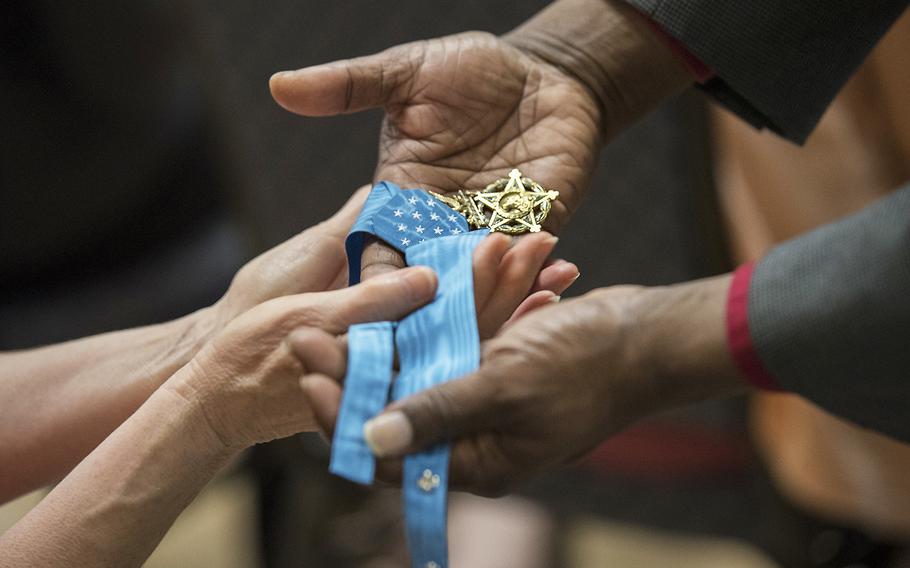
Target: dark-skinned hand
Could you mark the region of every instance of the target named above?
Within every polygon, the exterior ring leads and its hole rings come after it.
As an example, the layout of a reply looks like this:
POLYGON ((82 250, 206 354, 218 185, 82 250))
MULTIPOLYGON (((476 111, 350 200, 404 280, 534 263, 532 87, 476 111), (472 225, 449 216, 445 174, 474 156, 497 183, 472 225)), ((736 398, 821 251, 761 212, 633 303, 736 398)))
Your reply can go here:
MULTIPOLYGON (((416 187, 445 193, 467 188, 481 188, 515 168, 547 187, 558 189, 561 193, 544 227, 555 233, 579 201, 593 170, 602 137, 599 104, 584 84, 566 72, 491 34, 472 32, 393 47, 378 54, 275 74, 269 83, 275 100, 290 111, 307 116, 339 115, 379 107, 387 111, 381 132, 375 180, 390 180, 404 187, 416 187)), ((401 254, 383 243, 375 241, 365 247, 362 258, 364 279, 405 266, 401 254)))

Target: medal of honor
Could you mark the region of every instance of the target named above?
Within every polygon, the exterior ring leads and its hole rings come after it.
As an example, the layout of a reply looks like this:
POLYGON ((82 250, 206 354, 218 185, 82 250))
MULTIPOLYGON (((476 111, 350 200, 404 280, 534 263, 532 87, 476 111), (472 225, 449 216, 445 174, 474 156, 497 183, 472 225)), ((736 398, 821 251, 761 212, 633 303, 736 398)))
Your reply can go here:
MULTIPOLYGON (((495 181, 482 190, 463 190, 446 195, 432 194, 420 189, 404 190, 389 182, 379 182, 372 190, 345 243, 351 285, 359 282, 361 256, 366 236, 376 236, 404 254, 407 265, 428 266, 438 274, 440 295, 399 322, 372 322, 352 325, 348 333, 348 362, 341 405, 334 434, 330 471, 358 483, 371 484, 375 473, 375 459, 362 432, 366 421, 380 413, 390 399, 398 400, 476 370, 480 360, 480 339, 475 313, 472 253, 491 230, 513 235, 539 231, 559 192, 545 189, 515 169, 506 178, 495 181), (398 373, 393 380, 393 362, 398 354, 398 373), (446 211, 443 203, 455 211, 446 211)), ((403 492, 405 523, 413 568, 448 568, 446 509, 448 488, 449 444, 439 444, 403 459, 403 492)))
POLYGON ((518 169, 513 169, 507 178, 497 180, 481 190, 463 190, 447 195, 430 192, 433 196, 464 216, 473 228, 487 228, 492 232, 500 232, 512 235, 522 234, 528 232, 539 232, 552 207, 552 202, 558 199, 559 191, 545 189, 532 179, 523 176, 518 169))

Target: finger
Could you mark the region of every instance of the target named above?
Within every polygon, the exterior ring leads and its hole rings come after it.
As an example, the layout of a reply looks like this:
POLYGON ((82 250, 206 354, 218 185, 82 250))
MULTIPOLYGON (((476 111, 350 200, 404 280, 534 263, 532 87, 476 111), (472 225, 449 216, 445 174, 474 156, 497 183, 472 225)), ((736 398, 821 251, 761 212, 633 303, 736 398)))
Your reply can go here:
POLYGON ((384 242, 374 238, 370 237, 366 239, 361 258, 361 282, 380 275, 399 270, 406 266, 404 255, 384 242))
POLYGON ((303 295, 299 297, 303 304, 300 309, 303 314, 317 321, 300 321, 301 325, 309 325, 321 327, 327 332, 337 334, 344 332, 351 324, 375 321, 397 321, 409 313, 431 301, 435 295, 437 283, 436 273, 426 267, 411 267, 376 277, 355 286, 321 294, 303 295))
POLYGON ((346 262, 343 241, 337 237, 318 234, 317 227, 306 230, 263 254, 254 261, 255 265, 254 269, 263 281, 287 281, 287 288, 283 289, 283 294, 323 291, 329 289, 341 273, 346 271, 346 262))
POLYGON ((350 229, 366 198, 370 186, 363 186, 354 193, 340 210, 327 220, 303 231, 260 255, 248 265, 248 269, 261 276, 268 282, 274 273, 274 279, 285 280, 292 284, 283 290, 283 295, 308 291, 321 291, 339 288, 347 282, 347 265, 345 255, 343 238, 350 229))
POLYGON ((287 341, 292 353, 300 360, 306 373, 317 373, 331 377, 339 381, 343 378, 346 371, 347 359, 346 341, 321 329, 313 327, 302 327, 292 332, 288 337, 287 341))
POLYGON ((519 239, 503 258, 498 274, 496 287, 489 300, 478 317, 478 322, 482 335, 486 337, 493 335, 510 316, 521 302, 528 294, 541 267, 557 242, 557 238, 545 233, 538 233, 519 239))
MULTIPOLYGON (((503 495, 510 481, 514 481, 518 470, 515 464, 509 461, 502 453, 495 434, 480 434, 452 441, 449 464, 448 485, 450 490, 462 490, 486 497, 498 497, 503 495)), ((400 484, 403 476, 403 462, 401 458, 379 458, 376 462, 376 479, 385 484, 400 484)))
POLYGON ((501 233, 493 233, 482 240, 480 244, 474 250, 472 262, 474 286, 475 305, 477 313, 481 313, 496 285, 498 269, 503 257, 511 245, 511 238, 501 233))
POLYGON ((272 95, 276 102, 289 111, 308 116, 325 116, 350 113, 386 105, 395 102, 396 97, 413 74, 414 60, 422 51, 419 44, 408 44, 389 49, 377 54, 289 71, 277 73, 271 77, 269 84, 272 95))
POLYGON ((397 457, 423 448, 435 443, 469 434, 492 424, 499 415, 493 389, 493 381, 485 378, 478 372, 460 379, 441 384, 394 403, 381 414, 364 425, 364 437, 377 457, 397 457))
POLYGON ((537 292, 543 290, 548 290, 559 296, 567 289, 580 277, 580 273, 576 265, 562 259, 558 259, 546 266, 540 271, 534 284, 531 289, 532 292, 537 292))
POLYGON ((325 289, 331 291, 338 290, 344 288, 348 285, 349 276, 346 264, 337 273, 334 279, 331 284, 325 289))
POLYGON ((331 440, 337 419, 342 397, 341 386, 330 377, 316 373, 306 375, 300 380, 300 385, 313 413, 313 415, 320 430, 327 439, 331 440))
POLYGON ((483 433, 452 442, 449 466, 449 488, 469 491, 485 497, 499 497, 505 494, 508 485, 523 469, 502 453, 502 440, 496 433, 483 433))
POLYGON ((520 318, 537 309, 551 305, 560 301, 561 297, 548 290, 544 290, 534 293, 527 297, 516 309, 508 320, 501 326, 505 328, 514 323, 520 318))

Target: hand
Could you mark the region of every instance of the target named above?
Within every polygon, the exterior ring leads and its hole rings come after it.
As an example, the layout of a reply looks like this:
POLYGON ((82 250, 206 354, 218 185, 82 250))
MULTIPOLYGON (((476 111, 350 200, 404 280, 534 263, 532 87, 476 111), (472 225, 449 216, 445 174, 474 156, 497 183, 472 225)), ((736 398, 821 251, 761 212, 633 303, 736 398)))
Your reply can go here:
POLYGON ((529 312, 559 300, 559 296, 580 276, 575 264, 560 259, 553 262, 546 262, 558 239, 546 233, 542 232, 519 239, 511 239, 495 232, 483 240, 474 251, 472 266, 474 278, 474 293, 479 333, 482 340, 491 337, 508 321, 519 318, 529 312))
MULTIPOLYGON (((479 371, 394 403, 366 426, 365 434, 380 458, 379 475, 390 480, 400 476, 400 456, 444 440, 453 440, 450 477, 452 485, 483 494, 494 494, 535 472, 570 462, 633 422, 661 410, 746 389, 727 353, 723 320, 728 277, 667 288, 619 287, 597 291, 581 298, 544 308, 519 320, 485 344, 479 371)), ((307 393, 321 429, 333 430, 341 390, 332 378, 316 375, 309 378, 307 393)))
MULTIPOLYGON (((347 283, 346 254, 344 248, 344 240, 363 204, 370 188, 365 186, 359 189, 335 215, 256 257, 239 270, 225 295, 214 305, 211 337, 215 335, 236 317, 252 307, 274 298, 288 295, 337 289, 347 283)), ((501 234, 476 249, 474 272, 478 279, 475 297, 484 337, 492 336, 525 298, 516 298, 511 292, 519 289, 532 295, 521 305, 518 315, 552 300, 566 289, 579 275, 577 266, 562 259, 543 265, 556 242, 542 232, 531 240, 509 250, 510 240, 501 234), (486 295, 492 292, 499 278, 505 278, 503 284, 510 287, 507 293, 500 293, 489 302, 486 295), (531 275, 525 268, 528 262, 543 269, 531 275)))
POLYGON ((259 304, 278 297, 309 292, 319 292, 339 288, 347 284, 346 256, 344 248, 344 240, 351 226, 359 213, 369 191, 370 186, 364 186, 354 193, 341 209, 330 218, 306 230, 265 252, 245 264, 236 274, 227 292, 215 305, 213 311, 213 336, 236 317, 259 304))
POLYGON ((227 448, 237 450, 259 443, 313 429, 315 425, 307 402, 299 386, 299 378, 308 370, 321 370, 322 358, 311 358, 306 370, 291 352, 287 339, 293 330, 302 326, 314 326, 329 333, 344 333, 351 324, 369 321, 397 320, 435 297, 436 275, 426 267, 415 267, 380 277, 353 287, 334 291, 283 296, 260 304, 235 319, 182 370, 162 386, 199 406, 212 430, 227 448))
MULTIPOLYGON (((436 276, 426 267, 413 267, 374 278, 357 286, 336 291, 283 296, 260 304, 229 323, 223 332, 196 356, 185 371, 167 382, 165 387, 198 404, 212 429, 228 448, 236 449, 316 428, 299 382, 300 377, 307 373, 326 373, 334 367, 335 359, 331 353, 310 357, 304 367, 292 353, 294 346, 307 341, 307 332, 293 332, 300 327, 317 329, 328 336, 344 334, 351 324, 369 321, 397 320, 435 297, 436 276)), ((577 277, 577 268, 566 262, 540 271, 556 240, 544 233, 510 247, 510 239, 496 234, 484 240, 475 250, 473 265, 475 275, 475 298, 481 317, 481 326, 494 331, 515 312, 526 312, 551 302, 556 296, 550 289, 528 294, 538 275, 561 290, 577 277)))
MULTIPOLYGON (((269 83, 276 101, 287 109, 310 117, 354 112, 382 106, 387 112, 380 136, 380 153, 375 179, 393 181, 405 187, 418 187, 445 193, 464 188, 481 188, 516 167, 539 182, 562 191, 545 225, 551 231, 557 230, 574 208, 588 184, 600 146, 601 124, 598 102, 585 86, 572 76, 490 34, 474 32, 399 46, 375 55, 275 75, 269 83)), ((383 243, 366 246, 362 257, 363 279, 405 265, 400 254, 383 243)))
MULTIPOLYGON (((638 13, 620 0, 559 0, 504 38, 475 32, 401 45, 373 55, 273 75, 270 85, 275 100, 288 110, 306 116, 327 116, 384 107, 386 115, 380 136, 379 159, 375 179, 444 192, 480 188, 517 167, 534 180, 561 192, 545 227, 557 233, 580 202, 589 182, 601 143, 664 99, 692 82, 692 78, 638 13)), ((364 280, 374 274, 404 266, 400 254, 383 244, 365 248, 362 259, 364 280)))
POLYGON ((600 112, 594 95, 578 79, 491 34, 472 32, 394 47, 379 54, 276 74, 269 83, 275 100, 290 111, 309 116, 337 115, 383 106, 387 112, 380 136, 380 152, 375 178, 441 192, 482 187, 515 167, 544 184, 553 184, 566 192, 554 206, 552 226, 563 218, 587 185, 600 145, 600 112))

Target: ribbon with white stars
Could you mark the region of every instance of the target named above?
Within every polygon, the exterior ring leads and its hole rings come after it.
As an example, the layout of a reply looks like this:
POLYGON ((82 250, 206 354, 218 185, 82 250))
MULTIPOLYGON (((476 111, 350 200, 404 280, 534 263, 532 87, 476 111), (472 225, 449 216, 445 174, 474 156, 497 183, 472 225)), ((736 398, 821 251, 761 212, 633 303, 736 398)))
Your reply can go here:
MULTIPOLYGON (((465 218, 423 190, 403 190, 388 182, 381 182, 373 188, 345 243, 348 256, 350 284, 356 284, 360 278, 360 260, 365 237, 374 235, 403 252, 409 265, 427 265, 438 274, 439 283, 435 300, 403 319, 397 327, 390 321, 351 326, 348 337, 348 365, 341 406, 333 440, 330 470, 337 475, 367 485, 374 480, 375 460, 363 436, 363 424, 383 410, 391 398, 398 399, 475 370, 479 364, 479 340, 473 294, 472 251, 488 233, 487 229, 471 231, 465 218), (392 389, 393 335, 401 363, 401 371, 392 389)), ((404 467, 403 492, 407 533, 413 567, 447 567, 446 519, 448 444, 440 444, 428 450, 406 457, 404 467)))

